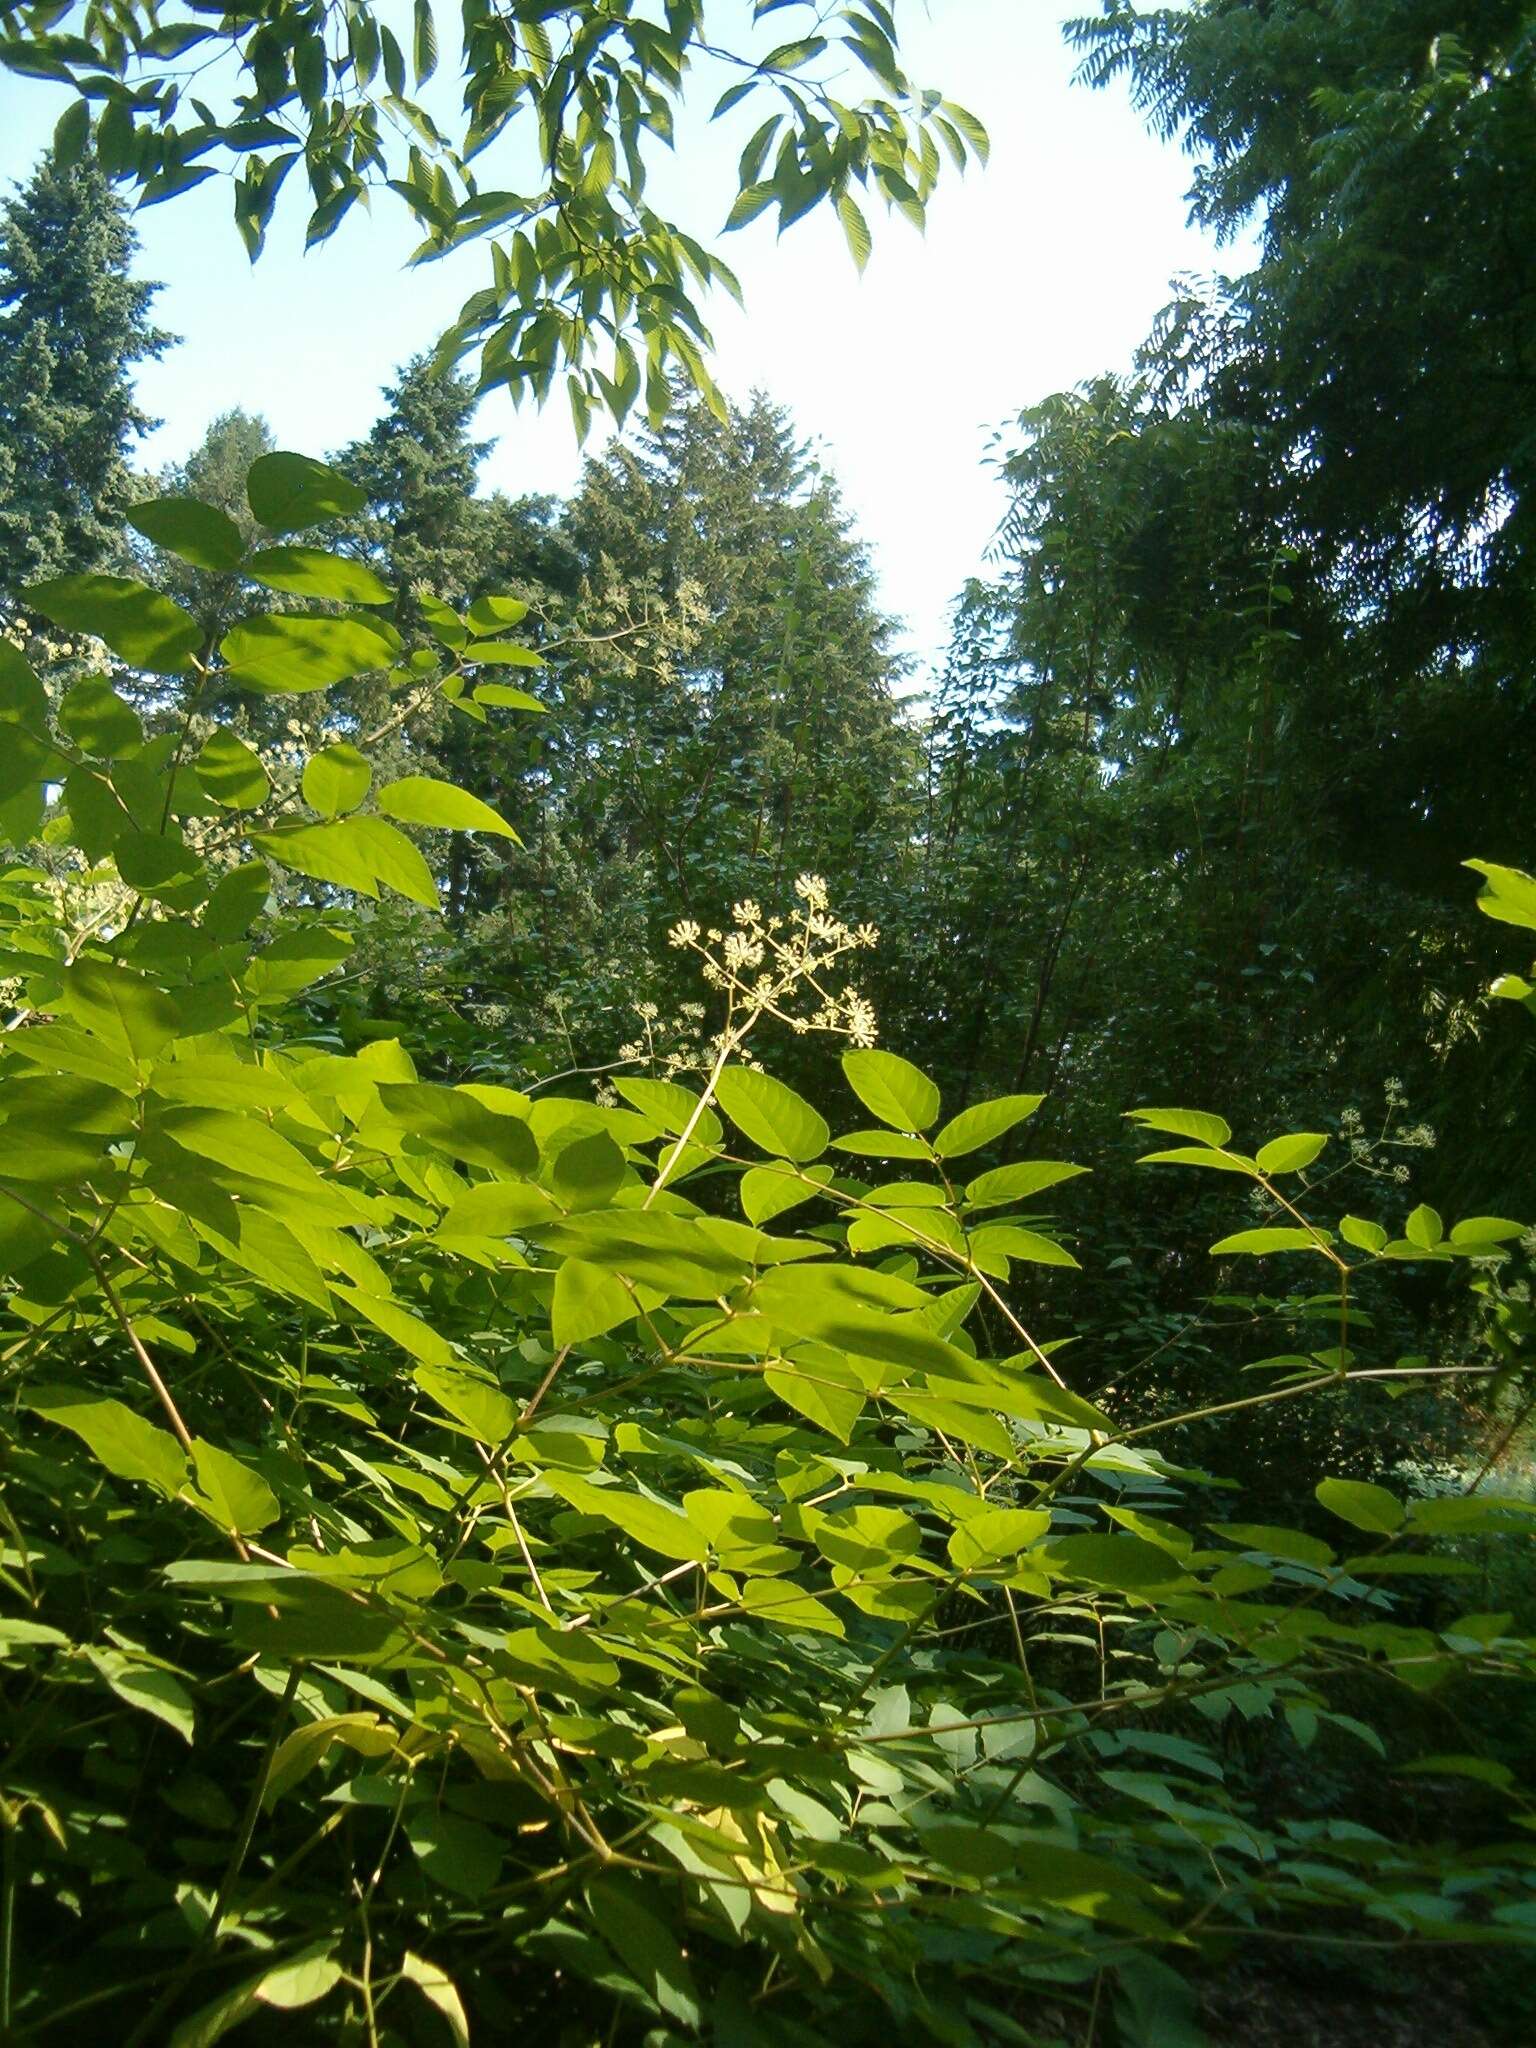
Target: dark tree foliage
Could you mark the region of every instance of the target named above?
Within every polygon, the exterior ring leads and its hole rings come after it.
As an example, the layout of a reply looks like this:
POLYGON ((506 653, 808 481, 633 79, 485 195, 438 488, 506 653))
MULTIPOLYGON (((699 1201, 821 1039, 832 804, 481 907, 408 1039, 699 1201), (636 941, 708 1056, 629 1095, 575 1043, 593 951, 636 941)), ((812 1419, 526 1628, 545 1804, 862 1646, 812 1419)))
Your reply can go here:
POLYGON ((41 161, 27 185, 0 208, 0 596, 13 601, 22 584, 43 575, 96 568, 121 548, 121 514, 135 493, 129 462, 135 444, 152 426, 133 395, 134 367, 161 354, 170 341, 148 319, 156 289, 129 274, 136 242, 125 209, 92 159, 63 166, 50 154, 41 161))

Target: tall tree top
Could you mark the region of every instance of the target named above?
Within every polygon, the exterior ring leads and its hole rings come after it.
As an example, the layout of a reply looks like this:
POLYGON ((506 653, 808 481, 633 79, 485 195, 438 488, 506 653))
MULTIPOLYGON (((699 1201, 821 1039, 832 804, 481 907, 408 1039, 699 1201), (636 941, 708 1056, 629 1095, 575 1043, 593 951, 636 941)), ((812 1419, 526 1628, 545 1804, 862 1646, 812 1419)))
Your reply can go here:
POLYGON ((159 356, 172 339, 153 326, 148 314, 157 286, 137 281, 130 272, 136 244, 126 213, 98 166, 88 158, 64 165, 50 152, 27 185, 0 209, 0 591, 12 596, 24 582, 52 572, 96 567, 118 548, 123 509, 133 496, 129 452, 151 426, 134 397, 133 369, 159 356))

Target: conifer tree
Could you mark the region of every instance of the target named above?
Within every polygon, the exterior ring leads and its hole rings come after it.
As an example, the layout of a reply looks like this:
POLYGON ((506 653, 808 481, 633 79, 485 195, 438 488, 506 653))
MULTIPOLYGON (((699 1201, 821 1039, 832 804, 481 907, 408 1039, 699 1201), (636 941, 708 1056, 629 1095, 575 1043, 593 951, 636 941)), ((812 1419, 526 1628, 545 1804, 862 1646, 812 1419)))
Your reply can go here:
POLYGON ((0 209, 0 595, 11 597, 30 580, 55 573, 92 569, 110 558, 120 544, 122 510, 135 494, 128 460, 134 445, 152 425, 134 400, 134 366, 160 357, 172 339, 151 325, 148 313, 157 288, 130 275, 136 244, 125 209, 98 166, 88 158, 65 165, 52 152, 43 158, 28 185, 0 209))

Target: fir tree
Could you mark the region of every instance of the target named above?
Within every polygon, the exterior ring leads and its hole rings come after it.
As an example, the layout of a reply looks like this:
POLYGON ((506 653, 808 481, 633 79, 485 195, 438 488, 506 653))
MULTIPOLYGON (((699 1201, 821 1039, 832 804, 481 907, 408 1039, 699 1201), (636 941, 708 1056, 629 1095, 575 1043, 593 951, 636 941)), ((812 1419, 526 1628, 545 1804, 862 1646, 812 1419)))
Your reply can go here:
POLYGON ((89 159, 67 165, 49 153, 24 189, 0 209, 0 594, 10 597, 35 577, 99 567, 119 550, 122 512, 135 494, 128 460, 133 444, 153 426, 134 401, 134 365, 158 358, 172 341, 147 318, 156 287, 130 276, 136 241, 123 208, 100 169, 89 159))

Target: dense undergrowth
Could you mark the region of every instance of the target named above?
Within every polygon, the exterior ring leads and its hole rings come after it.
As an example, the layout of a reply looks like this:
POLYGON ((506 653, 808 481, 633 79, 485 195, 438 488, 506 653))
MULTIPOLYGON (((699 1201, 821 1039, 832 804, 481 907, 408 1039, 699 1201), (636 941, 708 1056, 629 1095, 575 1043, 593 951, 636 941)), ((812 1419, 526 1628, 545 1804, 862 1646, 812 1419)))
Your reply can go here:
MULTIPOLYGON (((1350 1213, 1319 1133, 1242 1134, 1207 1110, 1136 1108, 1149 1206, 1166 1176, 1202 1172, 1234 1197, 1215 1255, 1232 1294, 1310 1336, 1282 1356, 1212 1361, 1200 1403, 1138 1421, 1092 1355, 1018 1312, 1018 1281, 1066 1273, 1076 1162, 1035 1156, 1035 1094, 947 1106, 921 1070, 883 1047, 858 974, 878 934, 843 922, 817 876, 718 930, 673 929, 712 1009, 706 1069, 688 1085, 629 1066, 607 1087, 459 1079, 437 1045, 343 1027, 333 999, 362 918, 386 891, 435 907, 444 833, 514 831, 489 805, 426 775, 377 777, 356 719, 307 757, 266 702, 384 672, 398 704, 455 703, 479 720, 538 716, 517 598, 426 604, 408 637, 386 618, 392 592, 358 561, 291 538, 350 509, 347 479, 296 456, 267 455, 248 482, 255 541, 186 498, 140 507, 140 530, 187 562, 302 602, 205 631, 172 599, 130 578, 62 576, 25 593, 64 644, 0 645, 5 788, 3 1119, 4 1679, 0 2029, 8 2040, 219 2040, 457 2041, 850 2042, 1196 2041, 1199 1973, 1265 1943, 1523 1949, 1536 1921, 1536 1857, 1510 1732, 1530 1726, 1529 1498, 1485 1470, 1378 1478, 1298 1464, 1281 1527, 1202 1461, 1211 1430, 1385 1388, 1481 1399, 1505 1438, 1518 1426, 1531 1313, 1519 1280, 1527 1220, 1409 1209, 1390 1229, 1350 1213), (1380 1351, 1361 1287, 1434 1266, 1469 1282, 1482 1309, 1480 1349, 1461 1363, 1380 1351), (816 1106, 772 1072, 791 1042, 826 1043, 816 1106)), ((1485 910, 1536 927, 1536 883, 1485 867, 1485 910)))

